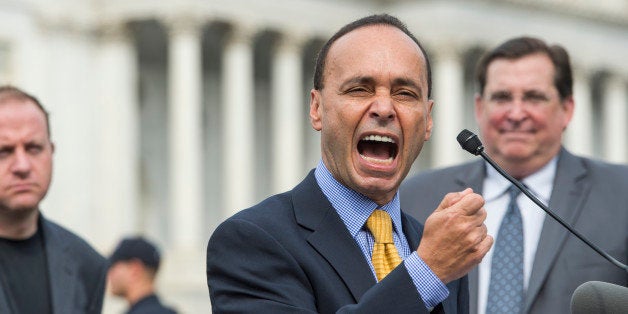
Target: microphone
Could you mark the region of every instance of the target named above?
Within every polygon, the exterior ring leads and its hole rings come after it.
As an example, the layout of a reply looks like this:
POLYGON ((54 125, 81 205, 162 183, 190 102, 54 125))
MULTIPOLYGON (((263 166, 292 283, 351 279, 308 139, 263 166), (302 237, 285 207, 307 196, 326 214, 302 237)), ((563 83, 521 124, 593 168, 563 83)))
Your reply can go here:
POLYGON ((602 313, 628 313, 628 288, 613 284, 596 281, 590 281, 582 284, 576 289, 572 296, 571 303, 571 314, 577 314, 602 313))
POLYGON ((492 167, 520 190, 531 200, 551 217, 595 251, 616 266, 622 269, 628 273, 628 266, 620 262, 602 250, 583 236, 566 222, 552 211, 530 192, 528 188, 524 186, 521 182, 511 176, 496 163, 484 152, 484 148, 479 138, 472 132, 464 128, 457 136, 457 140, 463 149, 474 155, 479 155, 485 159, 492 167))

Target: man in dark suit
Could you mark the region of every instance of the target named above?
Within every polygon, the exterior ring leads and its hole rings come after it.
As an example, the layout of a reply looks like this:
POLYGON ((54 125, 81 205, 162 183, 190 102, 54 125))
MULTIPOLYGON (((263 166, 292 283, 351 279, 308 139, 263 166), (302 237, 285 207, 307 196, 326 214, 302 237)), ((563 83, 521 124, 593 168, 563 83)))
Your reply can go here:
MULTIPOLYGON (((575 156, 561 146, 562 135, 573 114, 572 75, 567 53, 561 46, 549 46, 539 39, 522 37, 509 40, 486 54, 479 64, 477 76, 479 91, 475 101, 475 113, 486 152, 511 175, 520 180, 558 215, 607 252, 625 264, 628 257, 628 167, 606 163, 575 156)), ((601 257, 541 210, 521 194, 514 199, 520 211, 523 248, 517 270, 510 271, 510 276, 520 273, 523 280, 518 288, 523 294, 518 302, 519 310, 512 312, 531 313, 569 313, 572 292, 583 282, 595 280, 627 286, 628 275, 601 257)), ((490 313, 492 286, 500 284, 493 274, 501 258, 495 257, 507 216, 509 197, 506 192, 511 184, 480 159, 463 165, 422 173, 406 181, 401 188, 402 206, 420 221, 425 220, 440 197, 452 189, 471 188, 484 196, 488 213, 486 224, 496 243, 479 266, 469 274, 471 313, 490 313)), ((515 264, 510 256, 508 262, 511 266, 515 264)))
POLYGON ((318 56, 310 105, 310 120, 314 129, 321 132, 322 162, 292 191, 274 196, 229 218, 216 229, 209 241, 207 252, 207 278, 213 312, 237 313, 258 312, 267 313, 352 313, 464 313, 468 311, 467 271, 479 262, 492 243, 483 224, 485 214, 482 197, 469 191, 447 194, 423 229, 418 222, 401 212, 397 190, 430 134, 432 126, 431 113, 429 60, 416 39, 398 19, 387 15, 374 15, 353 22, 340 29, 323 47, 318 56))
POLYGON ((47 192, 51 180, 53 145, 50 139, 48 114, 36 98, 14 87, 2 86, 0 90, 0 313, 101 313, 107 266, 107 261, 79 237, 60 226, 44 218, 39 211, 39 204, 47 192))

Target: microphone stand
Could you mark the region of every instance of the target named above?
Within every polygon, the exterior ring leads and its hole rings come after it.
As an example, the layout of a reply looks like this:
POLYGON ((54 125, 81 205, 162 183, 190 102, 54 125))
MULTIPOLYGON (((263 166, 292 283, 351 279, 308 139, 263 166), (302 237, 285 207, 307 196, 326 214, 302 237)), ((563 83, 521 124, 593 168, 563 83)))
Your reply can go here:
POLYGON ((464 128, 457 136, 457 140, 463 149, 474 155, 480 155, 485 160, 497 171, 508 180, 512 183, 531 200, 550 216, 591 248, 614 265, 622 269, 628 273, 628 266, 620 262, 602 250, 587 239, 548 208, 521 183, 510 175, 489 157, 484 151, 484 147, 476 134, 464 128))
POLYGON ((523 193, 550 216, 595 251, 610 262, 618 267, 623 269, 628 273, 628 266, 620 262, 608 254, 591 242, 561 218, 553 212, 536 197, 521 183, 516 179, 510 175, 500 167, 482 150, 479 154, 485 160, 497 171, 517 187, 523 193))

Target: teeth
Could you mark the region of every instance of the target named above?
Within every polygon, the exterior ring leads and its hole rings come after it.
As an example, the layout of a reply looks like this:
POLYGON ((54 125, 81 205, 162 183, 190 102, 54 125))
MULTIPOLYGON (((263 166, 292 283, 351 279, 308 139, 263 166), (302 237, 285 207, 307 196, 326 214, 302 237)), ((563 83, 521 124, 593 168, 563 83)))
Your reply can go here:
POLYGON ((395 143, 395 141, 391 138, 387 136, 374 135, 370 135, 363 138, 362 139, 362 140, 373 141, 384 142, 395 143))
POLYGON ((359 156, 364 159, 371 162, 375 163, 384 164, 388 164, 392 163, 394 159, 391 157, 390 157, 386 159, 379 159, 365 156, 361 154, 359 156))

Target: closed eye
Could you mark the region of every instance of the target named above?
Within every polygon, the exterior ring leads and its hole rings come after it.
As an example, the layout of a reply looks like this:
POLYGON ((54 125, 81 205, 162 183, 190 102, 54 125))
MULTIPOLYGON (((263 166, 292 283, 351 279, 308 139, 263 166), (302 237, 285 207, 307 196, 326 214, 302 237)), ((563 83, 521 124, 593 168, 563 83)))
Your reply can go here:
POLYGON ((29 154, 39 154, 42 150, 43 152, 43 146, 38 144, 30 144, 26 146, 26 149, 29 154))
POLYGON ((372 91, 368 88, 364 86, 358 86, 350 88, 344 92, 347 94, 354 96, 366 96, 372 94, 372 91))
POLYGON ((394 95, 402 100, 414 100, 418 99, 418 94, 410 90, 404 89, 403 89, 394 93, 394 95))

